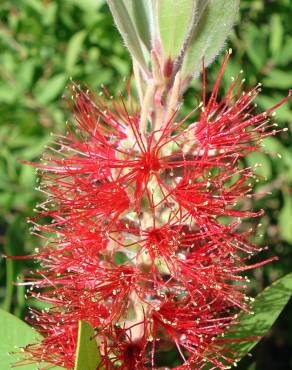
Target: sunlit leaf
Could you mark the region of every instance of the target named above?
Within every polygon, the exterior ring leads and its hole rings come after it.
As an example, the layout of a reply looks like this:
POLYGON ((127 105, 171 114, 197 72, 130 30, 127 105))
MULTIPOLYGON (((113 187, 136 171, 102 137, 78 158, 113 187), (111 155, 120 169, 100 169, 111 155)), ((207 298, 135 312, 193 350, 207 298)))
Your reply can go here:
POLYGON ((147 70, 147 66, 141 46, 141 41, 140 41, 136 30, 131 19, 128 11, 123 1, 107 0, 108 3, 115 22, 120 33, 123 39, 131 54, 134 58, 140 65, 142 69, 147 70))
POLYGON ((288 194, 285 194, 284 199, 284 205, 279 214, 279 220, 280 230, 282 238, 288 242, 288 243, 292 243, 292 196, 288 194))
POLYGON ((65 64, 66 70, 69 74, 72 73, 74 67, 76 63, 82 49, 82 46, 86 35, 85 31, 80 31, 75 34, 72 37, 69 41, 66 55, 65 64))
POLYGON ((150 52, 152 48, 152 42, 154 30, 154 18, 152 2, 148 0, 124 0, 132 20, 135 26, 139 36, 142 41, 150 52))
POLYGON ((213 61, 223 47, 226 39, 234 23, 239 7, 239 0, 213 0, 204 8, 205 0, 199 0, 199 8, 203 9, 200 15, 199 23, 194 30, 190 46, 183 67, 183 74, 188 75, 199 74, 202 69, 203 58, 206 66, 213 62, 213 61))
POLYGON ((98 350, 94 331, 90 324, 89 324, 84 321, 79 321, 78 340, 76 355, 76 361, 74 370, 96 370, 97 365, 100 363, 100 355, 98 350))
POLYGON ((256 70, 260 70, 265 64, 267 60, 268 56, 267 42, 267 38, 263 30, 264 29, 259 29, 257 25, 250 23, 246 28, 244 33, 246 40, 246 51, 249 58, 252 63, 256 69, 256 70))
POLYGON ((42 82, 41 86, 37 86, 35 93, 36 97, 37 100, 42 104, 46 104, 52 101, 60 95, 61 95, 65 87, 65 86, 67 79, 66 74, 62 73, 52 77, 50 80, 42 82))
POLYGON ((271 162, 266 154, 260 152, 256 152, 251 154, 246 157, 247 163, 250 167, 256 166, 256 168, 255 173, 265 179, 269 179, 272 173, 271 162))
POLYGON ((279 14, 273 14, 271 18, 271 26, 270 43, 270 47, 272 55, 275 59, 278 59, 278 56, 282 46, 284 30, 283 29, 283 24, 282 26, 281 18, 279 14))
MULTIPOLYGON (((0 310, 0 326, 1 330, 0 351, 0 358, 1 370, 9 370, 13 364, 23 359, 23 355, 20 351, 19 347, 24 347, 29 344, 34 343, 42 339, 42 337, 32 328, 18 318, 7 312, 1 309, 0 310)), ((25 364, 22 368, 26 370, 36 370, 39 368, 38 364, 25 364)), ((62 370, 60 367, 51 366, 49 370, 62 370)), ((45 366, 47 364, 41 364, 45 366)))
POLYGON ((157 21, 159 25, 160 35, 165 59, 175 59, 178 55, 191 28, 192 22, 194 22, 197 2, 196 0, 161 0, 156 3, 156 11, 157 21))

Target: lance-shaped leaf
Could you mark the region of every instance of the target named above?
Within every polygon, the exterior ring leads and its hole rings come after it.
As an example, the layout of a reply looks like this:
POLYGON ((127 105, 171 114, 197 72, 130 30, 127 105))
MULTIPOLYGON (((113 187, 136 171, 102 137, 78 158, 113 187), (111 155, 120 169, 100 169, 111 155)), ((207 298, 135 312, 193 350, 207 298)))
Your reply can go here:
POLYGON ((190 76, 197 75, 201 72, 203 59, 204 59, 205 66, 210 65, 222 48, 233 25, 239 8, 239 0, 210 0, 212 1, 198 0, 198 6, 197 23, 194 29, 190 43, 184 59, 182 70, 183 72, 183 76, 190 76))
POLYGON ((79 321, 78 340, 77 346, 75 367, 74 370, 96 370, 96 369, 100 362, 100 355, 98 350, 94 331, 90 324, 89 324, 84 321, 79 321))
POLYGON ((136 61, 144 72, 147 72, 147 66, 145 58, 143 53, 142 46, 142 42, 139 38, 138 34, 134 25, 132 21, 129 13, 123 1, 121 0, 118 1, 114 0, 108 0, 108 4, 109 6, 115 22, 120 33, 122 37, 132 56, 136 61))
POLYGON ((255 300, 252 304, 252 310, 255 314, 242 313, 239 317, 239 323, 231 328, 229 334, 224 336, 224 340, 232 340, 228 345, 228 349, 236 354, 236 359, 238 360, 245 356, 259 341, 269 330, 280 314, 292 295, 292 273, 290 273, 273 283, 257 296, 255 300), (245 339, 247 340, 243 342, 236 342, 236 340, 245 339))
MULTIPOLYGON (((1 309, 0 310, 0 330, 1 334, 0 347, 0 358, 1 370, 11 369, 11 366, 20 361, 24 361, 24 357, 23 354, 20 354, 20 347, 25 347, 26 345, 34 343, 41 340, 43 337, 32 328, 28 325, 15 316, 1 309)), ((19 367, 28 370, 35 370, 40 367, 36 364, 31 364, 23 362, 23 367, 19 367)), ((53 366, 49 368, 52 370, 62 370, 62 368, 53 366)), ((47 364, 41 364, 45 366, 47 364)))
POLYGON ((195 21, 196 8, 197 0, 160 0, 155 3, 155 11, 159 28, 161 42, 165 60, 169 59, 174 60, 178 56, 183 48, 184 44, 192 30, 193 25, 195 21))
POLYGON ((154 19, 152 2, 148 0, 123 0, 127 8, 132 21, 140 38, 143 42, 149 53, 152 48, 152 42, 154 38, 154 19))

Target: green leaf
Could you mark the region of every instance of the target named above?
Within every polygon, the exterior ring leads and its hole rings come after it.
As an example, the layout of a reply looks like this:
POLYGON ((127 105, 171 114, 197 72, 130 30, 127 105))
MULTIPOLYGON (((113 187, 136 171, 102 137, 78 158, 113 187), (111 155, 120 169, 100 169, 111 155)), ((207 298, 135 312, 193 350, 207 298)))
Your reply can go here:
POLYGON ((159 0, 156 4, 156 15, 159 28, 163 51, 165 59, 171 58, 173 61, 178 56, 183 46, 184 42, 192 28, 192 23, 194 23, 197 1, 191 0, 159 0))
MULTIPOLYGON (((5 262, 6 262, 6 292, 4 300, 2 304, 2 308, 6 311, 10 311, 12 303, 14 288, 13 282, 15 278, 15 260, 7 258, 5 262)), ((13 249, 15 240, 15 236, 17 236, 17 230, 18 232, 17 225, 17 220, 14 219, 9 226, 5 236, 4 251, 7 256, 10 256, 14 254, 14 250, 13 249)))
POLYGON ((100 8, 105 2, 105 0, 81 0, 83 1, 77 0, 70 0, 70 3, 72 3, 80 8, 85 11, 94 12, 100 8))
MULTIPOLYGON (((12 354, 14 355, 9 354, 12 352, 16 352, 18 347, 22 347, 35 342, 42 338, 38 333, 29 326, 19 319, 11 314, 1 309, 0 310, 0 323, 1 331, 0 352, 0 356, 1 370, 6 370, 11 369, 11 365, 12 365, 20 359, 20 355, 12 354)), ((27 370, 36 370, 38 366, 34 365, 26 365, 25 368, 27 370)))
POLYGON ((273 58, 278 59, 278 56, 282 46, 283 38, 283 34, 284 32, 282 24, 280 15, 278 14, 273 14, 271 18, 271 29, 270 44, 270 48, 273 58))
POLYGON ((154 33, 153 27, 154 28, 153 18, 154 18, 153 12, 153 8, 150 0, 124 0, 125 5, 126 5, 134 25, 139 36, 150 53, 152 46, 152 36, 154 33))
POLYGON ((33 60, 29 60, 22 63, 18 72, 17 73, 17 77, 18 85, 20 89, 21 92, 26 89, 29 88, 33 80, 33 75, 35 66, 33 60))
POLYGON ((142 43, 139 38, 136 30, 131 19, 127 9, 124 4, 122 0, 118 1, 112 0, 107 0, 109 6, 113 17, 119 31, 122 37, 132 56, 139 64, 141 68, 145 71, 147 71, 147 66, 144 55, 142 49, 142 43))
POLYGON ((211 0, 209 4, 205 7, 205 0, 198 0, 198 9, 203 10, 199 14, 199 19, 193 33, 189 48, 186 55, 182 70, 184 76, 197 75, 201 72, 203 59, 206 66, 213 62, 213 61, 222 48, 227 37, 233 25, 239 9, 239 0, 211 0))
POLYGON ((80 55, 85 37, 86 35, 85 31, 80 31, 73 35, 68 44, 67 52, 66 54, 65 65, 66 71, 70 74, 71 74, 77 61, 79 55, 80 55))
POLYGON ((79 321, 78 339, 76 357, 76 361, 74 370, 96 370, 97 365, 100 363, 100 355, 98 350, 96 341, 95 336, 94 338, 95 333, 91 325, 83 321, 79 321))
POLYGON ((11 307, 14 289, 13 282, 14 269, 14 265, 13 260, 9 259, 6 259, 6 286, 5 297, 2 304, 3 309, 9 311, 11 307))
POLYGON ((288 73, 286 71, 282 71, 277 69, 274 69, 270 71, 268 75, 263 81, 264 86, 267 87, 283 89, 287 89, 291 88, 292 84, 292 76, 288 73))
POLYGON ((256 364, 254 361, 248 368, 247 370, 256 370, 256 364))
POLYGON ((273 283, 257 296, 255 300, 252 304, 252 310, 255 314, 241 313, 239 317, 239 323, 231 328, 229 333, 225 335, 224 340, 230 340, 247 339, 245 342, 229 342, 228 349, 237 352, 236 359, 241 359, 258 343, 261 337, 267 334, 271 327, 274 323, 289 300, 292 294, 292 273, 290 273, 273 283), (247 338, 252 338, 259 337, 259 339, 249 340, 247 338))
POLYGON ((256 153, 249 154, 246 158, 246 159, 248 166, 254 166, 258 164, 261 165, 256 168, 255 172, 256 174, 265 178, 268 179, 271 177, 272 173, 271 161, 270 160, 266 154, 259 152, 254 152, 256 153))
MULTIPOLYGON (((260 108, 265 110, 268 109, 276 104, 283 99, 284 95, 274 93, 272 96, 272 94, 268 95, 260 95, 256 98, 256 102, 260 107, 260 108)), ((292 119, 292 113, 289 104, 288 103, 284 104, 278 108, 277 108, 276 112, 277 116, 277 121, 282 122, 286 125, 287 125, 287 121, 291 121, 292 119)))
POLYGON ((285 43, 283 47, 280 51, 279 56, 277 60, 278 64, 281 65, 285 66, 292 61, 292 37, 285 37, 285 43))
POLYGON ((43 135, 43 137, 39 138, 36 136, 32 136, 29 141, 29 139, 26 140, 26 145, 27 147, 22 151, 21 158, 24 160, 32 160, 35 158, 40 156, 44 149, 45 145, 49 144, 51 141, 51 137, 48 135, 43 135))
POLYGON ((250 60, 256 68, 259 71, 265 64, 268 58, 267 47, 267 38, 263 27, 259 28, 254 24, 250 23, 246 28, 245 32, 246 36, 246 51, 248 56, 250 60))
POLYGON ((280 231, 282 238, 288 242, 288 243, 292 243, 292 198, 289 194, 285 194, 284 199, 284 205, 279 214, 279 219, 280 231))
POLYGON ((41 15, 43 15, 45 12, 45 5, 37 0, 26 0, 26 4, 30 7, 35 11, 41 15))
POLYGON ((50 80, 46 81, 42 81, 42 83, 37 86, 35 90, 36 99, 37 99, 39 103, 44 104, 46 104, 52 101, 59 96, 62 92, 64 90, 67 78, 65 74, 61 73, 52 77, 50 80))

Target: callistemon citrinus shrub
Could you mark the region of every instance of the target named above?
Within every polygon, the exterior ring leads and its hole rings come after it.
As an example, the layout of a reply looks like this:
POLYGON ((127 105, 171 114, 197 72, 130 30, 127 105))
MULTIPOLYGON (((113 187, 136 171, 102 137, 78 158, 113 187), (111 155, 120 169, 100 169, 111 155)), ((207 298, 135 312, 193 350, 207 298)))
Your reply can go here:
POLYGON ((259 114, 254 111, 253 101, 260 90, 260 86, 243 92, 241 76, 234 80, 223 97, 219 97, 220 83, 228 57, 227 53, 211 94, 207 96, 205 92, 205 72, 203 76, 203 92, 201 101, 189 115, 179 119, 179 105, 172 105, 171 101, 179 102, 180 81, 178 73, 169 94, 169 103, 155 110, 146 100, 142 107, 135 103, 128 86, 127 94, 114 99, 105 88, 97 95, 74 84, 71 88, 72 100, 71 105, 75 113, 75 125, 69 125, 66 135, 58 135, 40 165, 41 189, 48 197, 40 206, 40 217, 47 216, 50 221, 45 225, 36 219, 30 220, 48 243, 34 255, 41 266, 32 282, 31 296, 50 304, 50 308, 40 312, 33 310, 31 321, 45 337, 40 344, 26 347, 35 360, 45 361, 70 369, 74 367, 78 325, 78 320, 85 320, 96 329, 96 339, 102 358, 100 369, 148 369, 164 368, 163 359, 167 351, 175 350, 180 359, 176 369, 194 369, 213 368, 224 369, 232 365, 236 356, 225 348, 224 334, 236 321, 239 310, 249 310, 249 298, 245 295, 247 279, 242 272, 267 262, 252 265, 248 260, 262 249, 248 241, 251 231, 241 227, 242 218, 258 217, 263 212, 245 208, 251 203, 245 201, 253 197, 252 188, 256 178, 253 168, 244 168, 242 159, 251 153, 260 150, 263 138, 277 133, 269 116, 276 107, 259 114), (227 215, 229 222, 221 222, 227 215))

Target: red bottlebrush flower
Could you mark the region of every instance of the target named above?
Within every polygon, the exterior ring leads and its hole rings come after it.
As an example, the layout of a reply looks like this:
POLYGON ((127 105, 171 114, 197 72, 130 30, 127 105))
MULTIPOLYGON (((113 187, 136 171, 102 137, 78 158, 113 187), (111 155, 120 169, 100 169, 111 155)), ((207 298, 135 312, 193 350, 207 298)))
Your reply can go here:
POLYGON ((249 310, 248 299, 245 295, 246 279, 239 274, 251 267, 246 262, 261 249, 248 241, 249 233, 240 231, 241 218, 256 217, 262 213, 242 208, 240 203, 250 197, 255 176, 252 168, 241 169, 240 159, 259 149, 262 138, 274 134, 269 114, 282 103, 264 113, 255 114, 252 103, 260 87, 241 94, 239 78, 232 82, 224 98, 218 99, 220 80, 228 58, 226 56, 210 99, 203 92, 203 102, 193 114, 198 116, 197 121, 185 127, 190 116, 175 124, 174 117, 161 120, 160 126, 150 133, 140 127, 140 112, 129 98, 128 106, 122 97, 117 101, 97 96, 74 85, 72 89, 76 122, 76 128, 69 128, 65 136, 59 136, 44 164, 40 165, 43 189, 48 198, 40 207, 40 216, 50 216, 51 222, 46 225, 37 225, 37 219, 30 220, 47 241, 47 245, 34 255, 41 265, 36 277, 32 278, 30 295, 50 304, 49 308, 42 312, 33 312, 31 320, 45 336, 40 346, 33 344, 25 349, 33 354, 33 359, 60 365, 67 369, 73 368, 78 320, 88 321, 96 329, 96 340, 102 356, 100 368, 111 369, 118 368, 133 370, 166 368, 162 354, 170 350, 176 351, 181 363, 175 369, 203 369, 206 363, 221 370, 234 361, 224 347, 224 338, 218 339, 229 326, 235 323, 238 310, 249 310), (231 221, 226 225, 221 222, 221 216, 228 216, 231 221))

